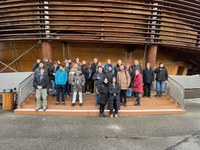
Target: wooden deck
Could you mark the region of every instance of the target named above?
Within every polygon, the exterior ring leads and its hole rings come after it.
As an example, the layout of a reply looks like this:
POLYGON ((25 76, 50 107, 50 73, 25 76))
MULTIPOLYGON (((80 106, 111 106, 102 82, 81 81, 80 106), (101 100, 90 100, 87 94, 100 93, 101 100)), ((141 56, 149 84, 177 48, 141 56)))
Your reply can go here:
MULTIPOLYGON (((15 114, 32 115, 54 115, 75 116, 98 116, 99 112, 99 107, 95 105, 95 95, 87 95, 83 94, 84 102, 82 108, 77 101, 76 106, 72 107, 71 104, 71 97, 67 98, 66 99, 66 104, 64 105, 56 105, 56 97, 52 98, 49 94, 48 99, 48 108, 45 113, 42 109, 37 112, 35 111, 36 103, 34 94, 32 94, 23 102, 20 109, 15 109, 15 114)), ((150 98, 142 98, 141 101, 141 106, 134 106, 135 102, 135 98, 128 99, 128 102, 126 108, 125 106, 121 106, 121 110, 119 112, 119 116, 123 116, 142 115, 148 115, 169 114, 185 114, 186 112, 185 110, 181 109, 179 105, 178 105, 167 95, 166 95, 161 98, 154 97, 150 98)), ((109 110, 106 109, 105 112, 106 115, 109 115, 109 110)))

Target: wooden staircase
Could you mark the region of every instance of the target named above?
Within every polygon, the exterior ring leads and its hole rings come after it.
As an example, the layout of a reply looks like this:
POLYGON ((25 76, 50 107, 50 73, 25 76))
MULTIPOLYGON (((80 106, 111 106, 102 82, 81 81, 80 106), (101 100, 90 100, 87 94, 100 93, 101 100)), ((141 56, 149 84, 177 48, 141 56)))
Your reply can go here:
MULTIPOLYGON (((71 97, 65 99, 67 104, 63 105, 56 105, 56 97, 52 98, 50 94, 48 97, 48 109, 44 112, 41 108, 37 113, 35 110, 36 105, 35 96, 36 95, 32 94, 21 104, 21 108, 14 111, 15 114, 32 115, 54 115, 75 116, 98 116, 99 112, 99 107, 95 105, 95 94, 89 95, 87 95, 83 94, 83 100, 84 98, 83 106, 79 106, 79 104, 77 101, 76 106, 72 107, 71 104, 71 97)), ((142 115, 148 115, 175 114, 185 114, 186 112, 185 110, 181 109, 179 105, 168 95, 165 95, 161 98, 154 97, 148 98, 141 98, 141 106, 134 106, 135 102, 135 99, 133 98, 128 99, 128 102, 126 108, 125 106, 121 106, 121 110, 119 112, 119 116, 123 116, 142 115)), ((109 115, 109 110, 106 109, 105 112, 106 115, 109 115)))

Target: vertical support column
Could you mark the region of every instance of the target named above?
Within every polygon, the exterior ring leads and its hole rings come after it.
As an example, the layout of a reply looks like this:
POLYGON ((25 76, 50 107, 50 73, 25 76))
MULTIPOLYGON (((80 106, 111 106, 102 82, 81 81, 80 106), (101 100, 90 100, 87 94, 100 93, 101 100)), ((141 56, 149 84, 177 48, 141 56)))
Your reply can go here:
POLYGON ((42 49, 42 55, 43 59, 47 59, 52 60, 52 46, 50 41, 42 41, 41 45, 42 49))
POLYGON ((156 45, 152 45, 148 47, 147 56, 146 62, 150 63, 152 68, 154 68, 156 61, 158 46, 156 45))

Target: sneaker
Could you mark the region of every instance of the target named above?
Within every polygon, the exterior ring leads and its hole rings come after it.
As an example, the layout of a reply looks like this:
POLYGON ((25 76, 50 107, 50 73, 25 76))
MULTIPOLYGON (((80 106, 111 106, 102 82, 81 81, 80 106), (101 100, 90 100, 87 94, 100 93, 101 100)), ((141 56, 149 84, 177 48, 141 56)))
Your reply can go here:
POLYGON ((46 108, 43 108, 43 111, 46 111, 46 108))
POLYGON ((80 103, 79 102, 79 106, 82 106, 84 104, 80 103))
POLYGON ((75 106, 75 103, 72 103, 71 107, 72 105, 72 107, 75 106))
POLYGON ((118 118, 118 114, 115 114, 115 118, 118 118))
POLYGON ((36 108, 35 111, 39 111, 40 108, 36 108))
POLYGON ((65 105, 65 102, 62 102, 62 105, 65 105))
POLYGON ((60 103, 61 102, 56 102, 56 105, 59 105, 60 103))
POLYGON ((110 114, 110 118, 113 118, 113 114, 110 114))

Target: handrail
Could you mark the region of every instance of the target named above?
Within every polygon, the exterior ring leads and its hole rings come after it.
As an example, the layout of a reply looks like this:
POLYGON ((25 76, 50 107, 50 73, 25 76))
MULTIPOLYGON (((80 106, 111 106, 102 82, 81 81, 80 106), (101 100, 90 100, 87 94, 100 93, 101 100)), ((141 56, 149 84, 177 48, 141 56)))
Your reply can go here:
POLYGON ((34 88, 33 87, 33 77, 34 73, 32 73, 32 74, 28 76, 25 80, 20 83, 18 87, 18 107, 20 110, 20 106, 25 99, 31 94, 34 88))
POLYGON ((169 83, 168 81, 169 90, 168 88, 168 94, 180 105, 183 110, 184 108, 184 100, 185 94, 184 96, 185 90, 184 92, 184 87, 181 85, 175 80, 171 77, 169 75, 168 79, 169 83))

